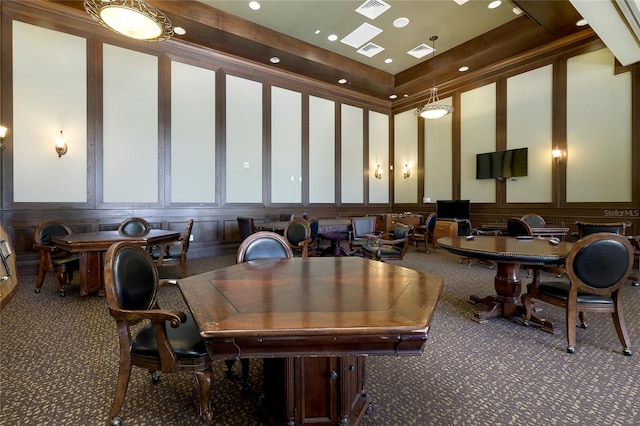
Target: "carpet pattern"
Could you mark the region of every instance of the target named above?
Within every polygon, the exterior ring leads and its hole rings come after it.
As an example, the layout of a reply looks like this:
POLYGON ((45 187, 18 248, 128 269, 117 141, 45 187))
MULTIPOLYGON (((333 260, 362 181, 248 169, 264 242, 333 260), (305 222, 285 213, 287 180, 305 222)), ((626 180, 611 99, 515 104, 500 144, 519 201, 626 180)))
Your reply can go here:
MULTIPOLYGON (((403 260, 392 263, 445 277, 444 289, 433 319, 429 339, 422 357, 371 357, 367 360, 366 385, 373 402, 373 412, 364 418, 362 425, 640 425, 640 354, 624 357, 609 314, 590 314, 588 330, 577 329, 577 354, 567 354, 563 310, 543 303, 542 315, 557 325, 555 336, 505 319, 493 319, 481 325, 473 321, 473 311, 480 308, 467 302, 471 293, 481 296, 492 294, 495 271, 482 264, 460 264, 457 257, 441 250, 428 254, 412 249, 403 260)), ((103 297, 79 297, 77 284, 70 287, 64 299, 57 295, 53 278, 48 276, 40 294, 33 293, 35 276, 20 276, 20 287, 15 297, 0 313, 0 425, 106 425, 117 378, 118 353, 115 323, 109 315, 103 297)), ((152 385, 147 371, 134 368, 122 413, 124 424, 145 426, 168 425, 199 425, 196 382, 192 374, 165 374, 158 385, 152 385)), ((262 424, 256 410, 256 398, 242 395, 240 381, 226 378, 224 362, 216 360, 214 389, 212 396, 216 425, 249 426, 262 424)), ((640 340, 640 288, 627 285, 624 289, 626 322, 633 348, 640 340)), ((189 260, 189 271, 194 274, 234 264, 235 254, 213 258, 189 260)), ((163 288, 160 301, 163 307, 185 309, 178 288, 163 288)), ((261 361, 251 360, 251 387, 259 394, 262 384, 261 361)), ((172 266, 161 269, 164 276, 175 276, 179 271, 172 266)), ((240 364, 236 363, 236 373, 239 377, 240 364)))

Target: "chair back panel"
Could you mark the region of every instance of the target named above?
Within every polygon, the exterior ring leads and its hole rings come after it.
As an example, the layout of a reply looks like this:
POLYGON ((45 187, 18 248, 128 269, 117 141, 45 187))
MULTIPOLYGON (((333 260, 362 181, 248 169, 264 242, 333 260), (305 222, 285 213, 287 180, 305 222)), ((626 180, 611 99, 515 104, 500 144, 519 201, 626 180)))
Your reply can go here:
POLYGON ((158 273, 151 257, 140 246, 124 242, 114 244, 108 249, 104 267, 110 262, 112 273, 109 278, 105 273, 105 290, 111 287, 110 291, 107 291, 107 295, 115 296, 115 300, 108 301, 124 309, 131 310, 147 310, 152 308, 156 300, 158 273))
POLYGON ((433 232, 437 220, 437 216, 436 213, 431 213, 427 218, 425 222, 426 228, 428 232, 433 232))
POLYGON ((53 244, 51 241, 53 237, 60 236, 64 236, 72 234, 71 229, 65 224, 60 222, 52 221, 48 221, 50 222, 45 222, 39 225, 38 228, 34 234, 36 244, 49 246, 53 244))
POLYGON ((310 238, 311 235, 309 223, 303 219, 295 219, 289 223, 285 229, 284 235, 286 240, 293 246, 297 246, 301 243, 310 238))
POLYGON ((523 215, 521 219, 531 227, 537 227, 544 226, 546 225, 546 221, 540 216, 536 214, 531 213, 529 214, 523 215))
POLYGON ((408 234, 408 233, 411 229, 411 226, 401 223, 397 222, 394 227, 393 235, 393 239, 399 239, 406 238, 408 234))
POLYGON ((567 273, 570 280, 584 286, 587 290, 612 291, 625 282, 633 266, 633 254, 631 245, 626 237, 610 233, 596 233, 588 236, 576 242, 567 260, 567 273))
POLYGON ((578 221, 576 224, 578 228, 578 237, 581 238, 592 234, 601 232, 605 232, 623 235, 625 234, 625 230, 626 224, 622 222, 618 223, 594 223, 582 222, 578 221))
POLYGON ((519 218, 508 218, 507 225, 508 235, 517 237, 518 236, 532 236, 533 234, 531 227, 523 220, 519 218))
POLYGON ((237 263, 241 263, 253 260, 275 258, 292 258, 293 254, 291 249, 283 237, 276 233, 268 231, 258 231, 243 241, 238 249, 237 256, 237 263))
POLYGON ((192 218, 187 224, 185 228, 181 237, 182 245, 182 253, 186 253, 188 251, 190 243, 191 235, 194 223, 194 221, 192 218))
POLYGON ((366 216, 364 217, 354 217, 351 219, 351 223, 353 234, 355 238, 364 238, 366 234, 371 234, 375 233, 376 225, 376 217, 372 216, 366 216))
POLYGON ((124 220, 119 226, 118 230, 121 234, 134 237, 141 236, 148 234, 151 228, 150 224, 146 220, 142 218, 137 217, 133 217, 124 220))
POLYGON ((239 228, 240 236, 242 242, 249 236, 255 232, 255 226, 254 219, 250 217, 237 217, 237 221, 239 228))
POLYGON ((319 223, 317 219, 316 218, 312 218, 309 222, 309 226, 311 231, 311 242, 313 242, 317 239, 319 231, 319 223))

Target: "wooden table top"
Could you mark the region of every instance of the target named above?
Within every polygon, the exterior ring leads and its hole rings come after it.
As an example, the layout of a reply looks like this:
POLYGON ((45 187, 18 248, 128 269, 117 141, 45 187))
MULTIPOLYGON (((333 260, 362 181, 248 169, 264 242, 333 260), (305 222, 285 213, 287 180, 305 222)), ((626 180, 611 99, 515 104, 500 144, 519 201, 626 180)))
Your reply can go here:
POLYGON ((148 233, 142 236, 128 236, 120 233, 116 230, 85 233, 76 233, 61 237, 53 237, 52 242, 55 246, 70 252, 99 251, 107 250, 114 242, 126 241, 138 244, 145 245, 157 244, 177 240, 182 233, 175 231, 155 229, 151 229, 148 233))
POLYGON ((443 278, 402 267, 356 257, 317 258, 267 259, 243 263, 179 280, 178 284, 207 344, 216 341, 221 345, 210 351, 220 357, 242 353, 246 356, 300 356, 356 354, 420 354, 427 337, 431 319, 443 286, 443 278))
POLYGON ((442 248, 455 254, 500 262, 510 262, 526 264, 555 264, 562 263, 573 247, 573 243, 562 241, 557 245, 550 244, 548 239, 534 238, 528 240, 505 236, 475 236, 472 240, 465 237, 445 237, 438 239, 438 243, 442 248))

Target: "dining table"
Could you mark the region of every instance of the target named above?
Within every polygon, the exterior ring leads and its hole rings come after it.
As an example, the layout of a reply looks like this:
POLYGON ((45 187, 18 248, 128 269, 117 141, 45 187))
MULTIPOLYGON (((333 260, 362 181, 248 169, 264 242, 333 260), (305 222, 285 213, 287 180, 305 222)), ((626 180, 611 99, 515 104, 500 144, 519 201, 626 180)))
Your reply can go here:
POLYGON ((142 235, 127 235, 116 230, 100 231, 85 233, 73 233, 68 235, 52 237, 51 241, 54 246, 71 253, 79 253, 80 295, 85 296, 96 292, 100 295, 104 295, 103 262, 104 255, 109 247, 116 242, 125 241, 145 247, 167 243, 178 240, 181 234, 177 231, 152 229, 142 235))
POLYGON ((443 287, 443 277, 377 261, 356 257, 311 257, 313 258, 264 259, 246 262, 178 280, 179 287, 213 359, 263 358, 263 397, 259 406, 270 424, 357 425, 371 408, 371 401, 365 385, 365 362, 368 356, 419 356, 424 352, 435 309, 443 287))
MULTIPOLYGON (((546 225, 535 226, 531 226, 532 236, 537 237, 555 237, 564 240, 569 232, 570 231, 569 227, 559 226, 552 224, 544 224, 546 225)), ((508 232, 508 226, 506 222, 500 222, 496 223, 484 224, 480 226, 480 230, 485 231, 499 231, 505 234, 508 232)))
POLYGON ((474 320, 481 323, 496 317, 514 318, 522 316, 522 307, 520 299, 522 289, 522 285, 520 277, 522 264, 530 268, 563 265, 574 243, 537 237, 524 238, 505 236, 479 236, 461 237, 444 237, 437 240, 440 247, 452 253, 457 255, 491 261, 497 264, 494 286, 496 294, 483 297, 471 295, 470 302, 483 305, 488 309, 474 312, 474 320))

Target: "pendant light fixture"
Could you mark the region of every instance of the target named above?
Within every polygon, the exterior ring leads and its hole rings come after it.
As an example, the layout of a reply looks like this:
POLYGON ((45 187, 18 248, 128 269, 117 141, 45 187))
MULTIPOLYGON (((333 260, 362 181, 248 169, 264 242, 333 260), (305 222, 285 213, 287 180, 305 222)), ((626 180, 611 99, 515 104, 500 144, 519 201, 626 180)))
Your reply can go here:
POLYGON ((174 31, 170 19, 161 11, 141 0, 84 0, 84 5, 86 12, 102 25, 120 34, 134 39, 146 41, 159 41, 167 39, 173 36, 174 31))
POLYGON ((439 37, 436 35, 432 35, 429 40, 432 41, 432 70, 433 82, 427 103, 423 106, 418 108, 414 113, 418 116, 429 119, 437 119, 453 112, 454 108, 452 106, 440 103, 437 93, 437 88, 435 85, 435 42, 439 37))

